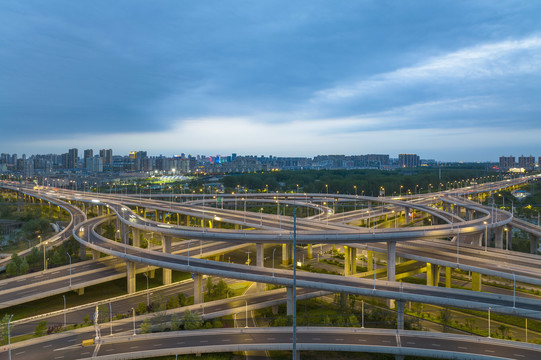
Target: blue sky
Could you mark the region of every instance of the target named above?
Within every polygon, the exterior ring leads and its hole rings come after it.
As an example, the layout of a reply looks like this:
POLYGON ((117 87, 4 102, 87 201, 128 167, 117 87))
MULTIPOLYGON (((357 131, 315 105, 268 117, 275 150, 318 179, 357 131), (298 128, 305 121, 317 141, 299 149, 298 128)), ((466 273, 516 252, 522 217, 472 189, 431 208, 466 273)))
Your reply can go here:
POLYGON ((541 2, 535 1, 191 1, 31 1, 3 1, 0 6, 0 152, 35 153, 63 153, 69 148, 112 148, 116 154, 145 149, 151 154, 247 154, 289 156, 311 156, 322 154, 415 153, 422 157, 448 161, 494 161, 501 155, 541 155, 541 2))

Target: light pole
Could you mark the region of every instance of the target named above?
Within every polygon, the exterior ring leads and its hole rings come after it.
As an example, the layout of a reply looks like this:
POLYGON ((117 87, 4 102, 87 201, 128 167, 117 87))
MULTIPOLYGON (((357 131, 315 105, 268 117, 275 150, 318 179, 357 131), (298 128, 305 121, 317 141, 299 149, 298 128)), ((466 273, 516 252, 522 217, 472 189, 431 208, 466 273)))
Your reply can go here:
POLYGON ((133 307, 132 306, 133 318, 133 334, 135 337, 136 333, 135 320, 135 311, 133 307))
POLYGON ((190 265, 190 245, 191 239, 189 239, 188 244, 188 250, 187 248, 188 252, 188 268, 190 265))
POLYGON ((142 274, 146 277, 147 287, 147 308, 149 305, 149 278, 147 274, 145 273, 142 274))
POLYGON ((245 324, 245 328, 248 328, 248 313, 247 300, 245 300, 245 305, 246 303, 245 310, 246 308, 245 312, 245 316, 246 320, 245 324))
POLYGON ((485 221, 482 223, 485 224, 485 251, 487 251, 488 235, 488 223, 485 221))
POLYGON ((490 306, 488 309, 488 338, 491 338, 491 322, 490 318, 491 308, 490 306))
POLYGON ((275 252, 277 248, 275 248, 273 249, 272 264, 273 264, 272 267, 272 275, 274 278, 274 260, 275 252))
POLYGON ((504 230, 506 234, 506 250, 509 250, 509 245, 508 247, 509 239, 509 232, 507 227, 505 228, 504 229, 504 230))
POLYGON ((364 300, 362 300, 362 317, 361 326, 362 324, 361 328, 364 328, 364 300))
POLYGON ((12 319, 13 315, 13 313, 9 318, 7 326, 8 338, 8 350, 9 360, 11 360, 11 353, 10 336, 10 323, 12 319))
POLYGON ((112 308, 111 301, 109 301, 110 318, 110 334, 112 337, 113 333, 113 325, 112 312, 112 308))
POLYGON ((64 329, 66 326, 66 300, 65 295, 61 295, 63 296, 64 306, 64 329))
POLYGON ((47 269, 46 254, 46 248, 47 242, 43 242, 43 255, 44 271, 48 270, 47 269))
POLYGON ((69 286, 71 289, 72 284, 72 280, 71 265, 71 256, 67 251, 67 254, 69 258, 69 286))
POLYGON ((262 226, 262 214, 263 208, 260 208, 259 213, 260 211, 260 226, 262 226))
POLYGON ((355 196, 354 209, 355 211, 356 209, 356 204, 358 195, 357 191, 357 187, 358 186, 354 185, 355 196))

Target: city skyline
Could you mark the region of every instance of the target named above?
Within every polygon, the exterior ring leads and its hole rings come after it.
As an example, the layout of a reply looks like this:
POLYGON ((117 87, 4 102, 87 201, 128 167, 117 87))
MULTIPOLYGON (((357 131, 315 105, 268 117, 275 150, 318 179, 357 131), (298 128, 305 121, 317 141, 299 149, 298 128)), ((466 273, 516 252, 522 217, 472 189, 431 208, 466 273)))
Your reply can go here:
POLYGON ((541 29, 537 17, 541 9, 540 3, 490 2, 340 3, 314 2, 219 2, 184 4, 169 1, 149 3, 95 2, 91 3, 55 2, 7 3, 0 5, 0 32, 2 40, 0 107, 2 122, 0 153, 63 153, 69 148, 113 149, 113 153, 126 153, 134 149, 145 149, 150 155, 173 154, 180 151, 193 154, 247 154, 312 157, 325 154, 388 154, 413 153, 442 161, 497 161, 502 154, 537 155, 541 128, 541 29))

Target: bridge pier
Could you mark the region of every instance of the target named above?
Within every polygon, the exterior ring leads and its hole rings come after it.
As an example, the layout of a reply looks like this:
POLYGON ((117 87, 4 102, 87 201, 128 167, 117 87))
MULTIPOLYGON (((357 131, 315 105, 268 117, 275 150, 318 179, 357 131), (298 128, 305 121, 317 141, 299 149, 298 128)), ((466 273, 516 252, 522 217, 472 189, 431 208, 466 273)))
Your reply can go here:
POLYGON ((530 253, 532 254, 536 254, 537 252, 538 244, 538 240, 536 235, 530 233, 529 235, 530 245, 530 253))
POLYGON ((313 255, 312 244, 308 244, 307 247, 307 259, 312 259, 313 257, 313 255))
POLYGON ((387 280, 390 281, 394 282, 395 280, 396 266, 396 241, 388 241, 387 244, 387 280))
POLYGON ((404 330, 404 315, 405 301, 401 300, 396 300, 397 321, 397 329, 400 330, 404 330))
MULTIPOLYGON (((171 236, 162 235, 162 252, 170 254, 171 252, 171 246, 172 240, 171 236)), ((162 282, 164 286, 172 283, 172 271, 171 269, 163 268, 162 282)))
POLYGON ((438 283, 435 282, 437 277, 437 266, 433 264, 427 262, 426 265, 426 285, 429 286, 437 286, 438 283))
POLYGON ((292 253, 291 248, 292 248, 291 244, 284 243, 283 245, 282 243, 282 263, 283 265, 287 265, 291 264, 291 255, 292 253))
POLYGON ((79 251, 80 260, 82 261, 86 260, 86 249, 87 249, 85 245, 81 244, 80 245, 80 253, 79 251))
POLYGON ((506 242, 506 248, 507 250, 511 250, 513 249, 512 244, 512 226, 509 224, 508 223, 504 229, 506 238, 505 240, 506 242))
POLYGON ((121 221, 120 224, 120 233, 121 243, 126 244, 128 244, 128 235, 129 227, 121 221))
POLYGON ((287 287, 286 290, 286 300, 287 308, 286 315, 293 315, 294 300, 293 297, 293 288, 291 287, 287 287))
POLYGON ((194 274, 194 304, 198 304, 202 303, 202 299, 203 281, 203 276, 200 274, 194 274))
POLYGON ((100 255, 99 251, 94 249, 91 249, 92 259, 92 260, 96 260, 99 259, 100 255))
POLYGON ((374 261, 374 255, 373 251, 367 250, 367 271, 373 271, 374 269, 374 265, 373 267, 374 261))
MULTIPOLYGON (((256 266, 260 267, 264 267, 264 243, 256 243, 256 266)), ((257 283, 256 287, 258 292, 263 292, 265 289, 266 284, 264 283, 257 283)))
POLYGON ((140 230, 133 227, 131 228, 132 232, 132 243, 134 247, 140 247, 140 230))
POLYGON ((136 292, 136 269, 135 264, 134 262, 126 261, 126 266, 127 286, 127 290, 128 294, 132 294, 132 293, 136 292))
POLYGON ((447 288, 451 288, 451 280, 452 268, 450 267, 445 267, 445 287, 447 288))
POLYGON ((495 248, 499 249, 503 249, 503 227, 501 226, 495 229, 495 248))
POLYGON ((404 208, 405 217, 405 221, 406 225, 410 223, 410 217, 409 215, 410 209, 407 207, 404 208))
POLYGON ((473 272, 471 275, 472 281, 472 290, 480 292, 482 289, 482 274, 473 272))

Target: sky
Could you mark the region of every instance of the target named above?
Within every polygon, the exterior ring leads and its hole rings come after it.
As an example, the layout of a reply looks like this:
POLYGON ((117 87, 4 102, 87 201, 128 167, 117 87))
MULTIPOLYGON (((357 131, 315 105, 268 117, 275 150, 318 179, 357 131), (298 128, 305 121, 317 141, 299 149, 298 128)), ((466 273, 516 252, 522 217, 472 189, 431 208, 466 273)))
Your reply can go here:
POLYGON ((501 155, 541 155, 541 1, 473 1, 297 0, 117 1, 104 0, 82 1, 28 0, 0 2, 0 152, 24 154, 66 153, 68 148, 93 149, 112 148, 115 155, 143 149, 150 155, 173 154, 308 156, 331 154, 356 155, 382 152, 396 158, 399 153, 417 153, 421 158, 445 161, 496 161, 501 155))

